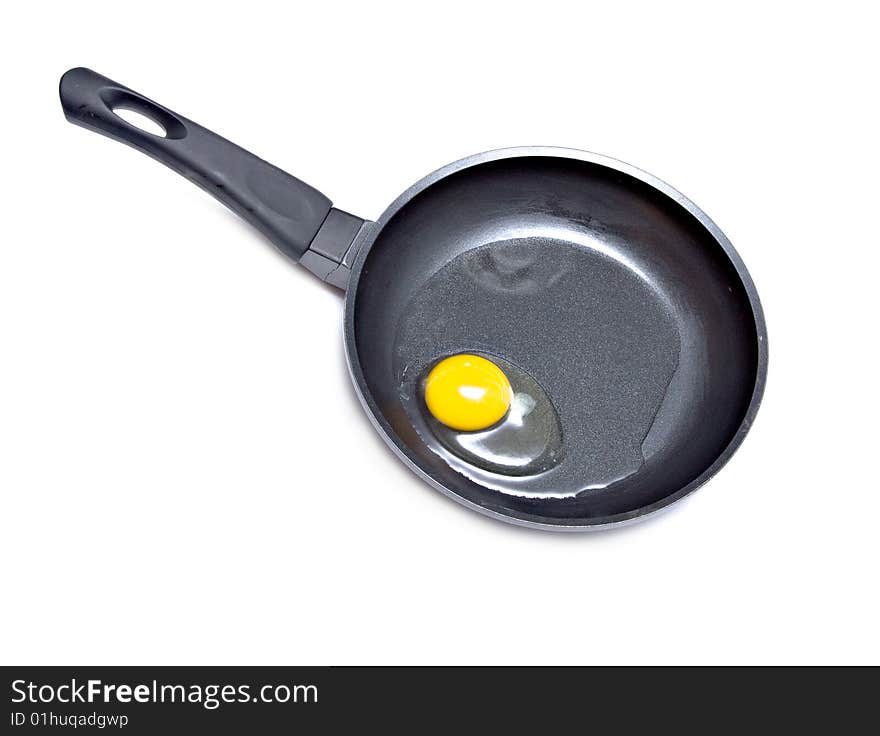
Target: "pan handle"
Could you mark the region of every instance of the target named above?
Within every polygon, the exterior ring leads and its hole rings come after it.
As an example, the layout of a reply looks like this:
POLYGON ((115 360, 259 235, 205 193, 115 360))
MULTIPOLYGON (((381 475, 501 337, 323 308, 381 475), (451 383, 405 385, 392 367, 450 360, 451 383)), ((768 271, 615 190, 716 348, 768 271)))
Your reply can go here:
POLYGON ((317 190, 221 137, 132 90, 86 68, 74 68, 63 74, 60 83, 60 99, 67 120, 136 148, 184 176, 220 201, 258 229, 284 253, 298 262, 306 252, 333 207, 331 201, 317 190), (113 111, 127 109, 144 115, 160 125, 166 131, 164 136, 147 132, 127 122, 113 111))

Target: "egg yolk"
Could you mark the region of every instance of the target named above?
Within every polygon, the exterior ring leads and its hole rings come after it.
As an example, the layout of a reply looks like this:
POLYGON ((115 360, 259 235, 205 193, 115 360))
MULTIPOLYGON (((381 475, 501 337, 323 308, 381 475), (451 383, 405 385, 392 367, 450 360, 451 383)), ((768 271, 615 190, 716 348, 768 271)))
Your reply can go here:
POLYGON ((424 390, 426 404, 431 414, 440 422, 453 429, 463 431, 476 431, 486 429, 497 423, 507 414, 513 397, 513 392, 509 380, 499 367, 485 358, 471 354, 458 354, 446 358, 437 363, 426 378, 424 390))

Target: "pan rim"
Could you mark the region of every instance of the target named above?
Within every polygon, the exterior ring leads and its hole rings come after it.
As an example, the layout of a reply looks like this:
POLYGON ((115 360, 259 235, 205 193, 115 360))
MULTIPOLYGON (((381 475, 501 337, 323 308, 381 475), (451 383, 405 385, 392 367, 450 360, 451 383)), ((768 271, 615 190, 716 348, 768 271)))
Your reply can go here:
POLYGON ((611 157, 571 148, 540 146, 523 146, 485 151, 457 160, 430 173, 406 189, 366 231, 353 265, 345 297, 343 338, 347 366, 357 397, 374 427, 388 446, 416 475, 449 498, 483 515, 518 526, 548 531, 595 531, 620 527, 654 516, 694 492, 715 475, 730 459, 740 446, 752 425, 761 403, 766 385, 769 351, 765 318, 756 287, 743 261, 730 241, 716 224, 689 198, 659 178, 643 170, 611 157), (628 175, 654 188, 688 211, 710 234, 729 260, 742 284, 752 312, 757 339, 757 362, 754 388, 747 410, 738 428, 725 448, 703 472, 689 483, 658 501, 622 514, 586 520, 540 521, 483 507, 443 485, 423 470, 384 418, 370 392, 358 357, 355 339, 356 294, 362 270, 371 249, 384 227, 408 202, 435 183, 467 168, 504 159, 526 157, 561 158, 599 165, 628 175))

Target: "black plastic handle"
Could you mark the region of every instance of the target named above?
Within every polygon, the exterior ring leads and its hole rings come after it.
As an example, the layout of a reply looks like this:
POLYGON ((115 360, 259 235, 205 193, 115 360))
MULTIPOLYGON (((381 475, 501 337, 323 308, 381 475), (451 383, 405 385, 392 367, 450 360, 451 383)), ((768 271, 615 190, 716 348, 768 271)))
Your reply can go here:
POLYGON ((284 253, 297 261, 305 253, 333 205, 328 198, 310 186, 219 136, 141 95, 86 68, 75 68, 65 73, 60 80, 60 98, 66 118, 71 122, 130 145, 173 169, 212 195, 262 232, 284 253), (150 133, 130 124, 114 113, 114 109, 128 109, 144 115, 161 125, 166 133, 165 137, 150 133))

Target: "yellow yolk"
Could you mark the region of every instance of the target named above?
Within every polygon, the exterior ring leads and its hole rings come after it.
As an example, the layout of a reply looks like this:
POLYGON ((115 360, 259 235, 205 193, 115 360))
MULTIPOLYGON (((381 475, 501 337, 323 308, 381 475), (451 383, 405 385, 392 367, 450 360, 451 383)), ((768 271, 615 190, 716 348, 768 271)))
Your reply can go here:
POLYGON ((507 377, 497 365, 482 357, 470 354, 457 354, 441 360, 430 372, 425 383, 425 400, 429 411, 440 422, 453 429, 463 431, 476 431, 486 429, 497 423, 506 415, 513 397, 513 392, 507 377))

